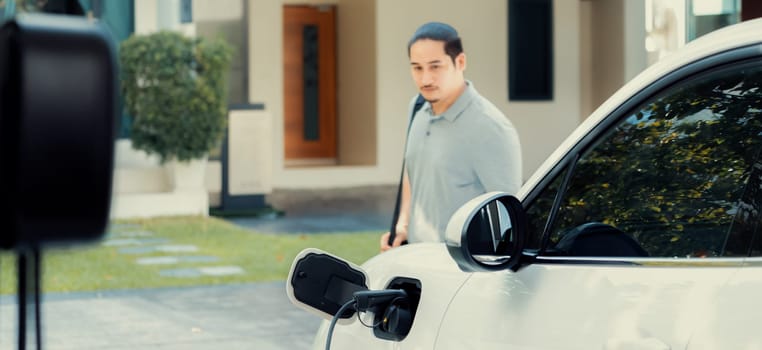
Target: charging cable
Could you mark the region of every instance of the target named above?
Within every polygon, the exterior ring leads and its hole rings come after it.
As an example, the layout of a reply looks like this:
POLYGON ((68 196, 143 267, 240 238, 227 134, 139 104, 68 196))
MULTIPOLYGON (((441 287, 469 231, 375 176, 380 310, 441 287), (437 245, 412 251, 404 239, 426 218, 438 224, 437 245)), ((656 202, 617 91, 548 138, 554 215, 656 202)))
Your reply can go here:
POLYGON ((407 294, 404 290, 398 289, 394 289, 390 290, 378 290, 372 291, 368 290, 355 292, 352 299, 343 304, 333 317, 329 326, 325 349, 330 350, 330 346, 332 339, 332 334, 337 321, 344 312, 351 308, 358 312, 358 318, 359 316, 359 312, 364 312, 370 309, 383 304, 388 304, 394 300, 406 298, 407 294))
POLYGON ((354 306, 355 302, 354 298, 348 301, 344 304, 341 307, 332 319, 329 327, 327 336, 325 349, 330 350, 330 345, 331 343, 333 330, 337 321, 344 312, 345 311, 354 306))

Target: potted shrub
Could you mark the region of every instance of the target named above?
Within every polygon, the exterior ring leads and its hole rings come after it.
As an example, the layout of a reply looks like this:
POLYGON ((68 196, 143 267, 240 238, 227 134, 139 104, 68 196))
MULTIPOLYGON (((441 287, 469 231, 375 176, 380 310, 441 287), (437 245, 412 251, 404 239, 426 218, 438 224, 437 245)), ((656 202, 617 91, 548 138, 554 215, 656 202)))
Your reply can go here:
POLYGON ((227 117, 227 77, 233 49, 222 39, 210 40, 202 38, 188 38, 179 33, 168 31, 162 31, 147 35, 133 35, 121 44, 119 55, 121 67, 121 87, 127 111, 132 115, 131 140, 134 148, 158 156, 162 164, 169 162, 172 175, 170 179, 176 191, 185 187, 203 186, 204 169, 208 152, 219 143, 225 132, 227 117), (184 176, 196 176, 194 183, 182 183, 184 176), (186 168, 199 168, 191 171, 197 175, 180 175, 186 168))

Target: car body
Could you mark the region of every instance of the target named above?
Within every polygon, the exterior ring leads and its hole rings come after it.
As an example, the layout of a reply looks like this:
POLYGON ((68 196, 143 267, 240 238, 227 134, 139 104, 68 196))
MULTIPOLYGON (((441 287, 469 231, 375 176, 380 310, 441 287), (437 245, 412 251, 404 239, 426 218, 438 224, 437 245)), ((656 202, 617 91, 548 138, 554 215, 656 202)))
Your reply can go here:
MULTIPOLYGON (((760 231, 762 188, 762 20, 753 20, 719 30, 700 38, 645 70, 609 98, 558 147, 515 196, 521 204, 517 212, 506 200, 514 197, 498 193, 485 194, 464 205, 450 220, 446 242, 411 244, 377 255, 359 267, 367 277, 365 287, 376 291, 399 287, 414 292, 411 327, 396 338, 362 324, 361 317, 345 319, 333 328, 331 349, 762 349, 762 338, 756 331, 762 304, 762 239, 760 231), (510 248, 491 247, 492 264, 468 240, 493 237, 473 225, 481 213, 498 200, 513 229, 505 239, 510 248)), ((315 348, 323 348, 330 326, 327 321, 316 335, 315 348)), ((294 303, 309 309, 309 305, 293 298, 294 303)))

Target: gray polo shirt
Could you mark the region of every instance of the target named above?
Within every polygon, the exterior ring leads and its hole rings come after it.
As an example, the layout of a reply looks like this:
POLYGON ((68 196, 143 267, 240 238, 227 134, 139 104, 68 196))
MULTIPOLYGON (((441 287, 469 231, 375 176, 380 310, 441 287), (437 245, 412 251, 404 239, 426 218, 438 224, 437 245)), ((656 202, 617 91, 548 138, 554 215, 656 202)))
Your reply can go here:
POLYGON ((413 242, 443 242, 447 224, 452 214, 462 205, 477 195, 492 191, 503 191, 515 194, 521 186, 521 151, 517 132, 505 115, 476 91, 472 83, 467 82, 467 87, 454 103, 441 115, 434 115, 429 102, 425 103, 417 113, 410 128, 405 154, 406 167, 411 186, 410 221, 408 227, 408 241, 413 242))

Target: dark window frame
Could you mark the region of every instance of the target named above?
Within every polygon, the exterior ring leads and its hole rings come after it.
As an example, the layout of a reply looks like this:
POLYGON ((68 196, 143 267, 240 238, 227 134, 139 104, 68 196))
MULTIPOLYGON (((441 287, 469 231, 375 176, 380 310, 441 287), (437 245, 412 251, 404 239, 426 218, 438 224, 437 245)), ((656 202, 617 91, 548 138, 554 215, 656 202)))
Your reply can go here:
POLYGON ((553 23, 553 0, 509 0, 508 5, 508 83, 509 101, 548 101, 553 100, 554 92, 554 82, 553 23))

